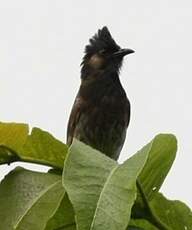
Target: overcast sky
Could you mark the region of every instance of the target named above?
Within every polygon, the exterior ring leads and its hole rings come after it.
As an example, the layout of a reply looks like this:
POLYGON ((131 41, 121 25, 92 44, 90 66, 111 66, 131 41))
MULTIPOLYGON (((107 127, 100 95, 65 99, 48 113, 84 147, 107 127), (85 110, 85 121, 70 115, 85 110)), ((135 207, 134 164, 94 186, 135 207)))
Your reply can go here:
MULTIPOLYGON (((104 0, 91 1, 35 0, 31 1, 21 0, 8 0, 0 2, 0 121, 26 122, 32 126, 37 126, 50 132, 62 141, 66 139, 66 126, 72 104, 80 83, 79 75, 80 69, 80 64, 84 48, 91 36, 102 26, 107 25, 116 41, 123 47, 135 49, 136 53, 126 57, 121 74, 121 81, 132 104, 132 116, 125 145, 120 158, 121 163, 148 142, 158 133, 172 133, 177 136, 179 145, 178 154, 174 165, 161 190, 171 199, 181 199, 192 207, 192 186, 191 182, 192 168, 192 107, 191 103, 192 93, 192 71, 191 67, 192 41, 191 23, 192 19, 192 1, 167 0, 161 1, 148 0, 142 1, 120 1, 104 0)), ((0 175, 2 179, 8 170, 15 166, 0 166, 0 175)), ((24 164, 28 168, 40 170, 44 168, 24 164)))

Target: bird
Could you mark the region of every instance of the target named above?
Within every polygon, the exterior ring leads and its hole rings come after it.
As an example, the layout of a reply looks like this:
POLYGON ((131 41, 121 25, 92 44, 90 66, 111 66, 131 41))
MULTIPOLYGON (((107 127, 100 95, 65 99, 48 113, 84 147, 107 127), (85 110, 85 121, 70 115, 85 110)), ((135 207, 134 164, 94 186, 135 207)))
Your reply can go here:
POLYGON ((81 84, 73 105, 69 119, 67 129, 67 143, 70 147, 74 138, 99 151, 111 158, 117 160, 125 141, 127 129, 130 121, 130 115, 131 109, 130 102, 122 85, 119 76, 124 56, 135 52, 131 49, 122 49, 115 41, 111 35, 108 28, 105 25, 103 28, 98 30, 96 34, 89 40, 89 44, 85 48, 85 53, 81 65, 81 84))

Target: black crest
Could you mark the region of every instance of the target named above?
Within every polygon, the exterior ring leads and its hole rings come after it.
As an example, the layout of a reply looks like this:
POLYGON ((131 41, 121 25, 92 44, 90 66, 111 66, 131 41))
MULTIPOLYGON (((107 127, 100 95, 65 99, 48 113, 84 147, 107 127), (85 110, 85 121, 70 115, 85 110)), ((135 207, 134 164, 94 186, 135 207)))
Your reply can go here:
POLYGON ((97 34, 96 34, 89 40, 90 44, 85 47, 85 54, 84 61, 87 57, 88 58, 93 54, 98 52, 101 50, 107 50, 113 52, 118 51, 120 48, 120 46, 118 46, 112 37, 107 27, 106 26, 101 29, 98 30, 97 34))

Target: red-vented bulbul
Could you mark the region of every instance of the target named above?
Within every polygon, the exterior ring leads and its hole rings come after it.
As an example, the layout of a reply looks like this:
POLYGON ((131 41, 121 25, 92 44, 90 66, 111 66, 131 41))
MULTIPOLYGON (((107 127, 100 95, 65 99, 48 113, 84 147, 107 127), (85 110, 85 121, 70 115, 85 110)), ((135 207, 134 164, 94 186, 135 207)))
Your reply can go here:
POLYGON ((122 86, 119 78, 119 74, 123 59, 125 55, 133 53, 134 51, 130 49, 122 49, 113 39, 107 27, 104 27, 90 39, 90 43, 85 47, 85 55, 82 62, 81 77, 81 84, 72 109, 68 124, 67 137, 67 144, 69 145, 72 143, 73 137, 99 150, 111 158, 117 160, 124 143, 127 129, 130 119, 130 103, 122 86))

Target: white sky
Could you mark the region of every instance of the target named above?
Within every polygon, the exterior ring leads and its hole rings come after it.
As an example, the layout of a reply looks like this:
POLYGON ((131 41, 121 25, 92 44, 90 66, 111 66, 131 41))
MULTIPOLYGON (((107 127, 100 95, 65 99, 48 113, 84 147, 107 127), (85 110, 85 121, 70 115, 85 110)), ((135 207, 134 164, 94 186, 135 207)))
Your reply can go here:
MULTIPOLYGON (((192 94, 192 72, 191 68, 192 40, 191 26, 192 18, 192 3, 188 0, 181 1, 177 0, 155 1, 151 0, 141 1, 117 1, 105 0, 90 1, 36 0, 31 1, 21 0, 9 0, 0 2, 0 121, 6 121, 25 122, 49 131, 61 140, 65 140, 66 128, 68 118, 72 104, 80 83, 79 76, 80 69, 79 65, 83 54, 84 47, 87 43, 89 38, 103 25, 107 25, 114 37, 121 46, 134 49, 136 53, 127 57, 121 74, 121 79, 132 105, 132 116, 126 142, 120 160, 124 161, 130 154, 134 153, 153 138, 157 133, 173 133, 177 136, 179 143, 178 155, 174 165, 162 189, 169 198, 182 200, 192 207, 192 187, 190 178, 192 173, 192 106, 191 102, 192 94)), ((13 166, 0 166, 0 178, 13 166)), ((32 164, 31 169, 41 169, 44 167, 36 167, 32 164)))

